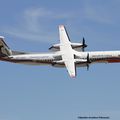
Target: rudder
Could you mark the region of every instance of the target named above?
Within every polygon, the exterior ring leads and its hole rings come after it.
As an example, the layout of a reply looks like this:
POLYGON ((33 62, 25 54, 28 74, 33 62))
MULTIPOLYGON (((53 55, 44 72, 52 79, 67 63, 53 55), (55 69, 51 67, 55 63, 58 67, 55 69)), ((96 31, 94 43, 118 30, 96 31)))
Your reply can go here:
POLYGON ((4 41, 4 37, 2 36, 0 36, 0 57, 3 57, 12 55, 12 51, 10 49, 4 41))

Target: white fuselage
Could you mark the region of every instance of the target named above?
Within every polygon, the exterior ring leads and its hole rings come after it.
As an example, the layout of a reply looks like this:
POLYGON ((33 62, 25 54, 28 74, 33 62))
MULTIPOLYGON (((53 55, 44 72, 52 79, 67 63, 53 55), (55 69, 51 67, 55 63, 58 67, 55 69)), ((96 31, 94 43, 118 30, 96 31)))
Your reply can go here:
POLYGON ((0 60, 5 61, 16 63, 34 65, 51 65, 55 67, 66 67, 67 70, 71 78, 76 76, 76 67, 85 67, 86 65, 87 69, 89 69, 89 65, 93 63, 116 63, 120 62, 120 51, 102 51, 84 52, 84 48, 88 46, 85 44, 85 40, 84 37, 82 43, 73 43, 71 42, 68 34, 64 25, 60 25, 59 28, 60 43, 58 44, 56 44, 49 48, 49 50, 51 50, 54 52, 44 53, 28 53, 17 51, 12 51, 7 45, 4 41, 4 37, 0 37, 0 60))
MULTIPOLYGON (((52 63, 56 62, 54 63, 56 64, 54 65, 59 67, 64 66, 64 62, 63 62, 61 57, 60 56, 60 52, 55 52, 51 53, 38 53, 28 54, 18 55, 14 55, 8 56, 10 57, 5 59, 8 61, 18 63, 25 64, 38 65, 42 65, 43 63, 43 65, 47 64, 55 66, 53 65, 52 63), (59 62, 60 61, 62 62, 59 62)), ((75 65, 79 66, 83 66, 81 65, 84 64, 88 61, 84 62, 86 61, 81 62, 83 61, 81 60, 86 60, 88 54, 89 54, 89 58, 92 64, 93 63, 107 63, 120 62, 120 51, 105 51, 89 52, 82 52, 74 51, 76 56, 75 60, 77 64, 75 65)), ((69 60, 71 60, 70 58, 69 60)))

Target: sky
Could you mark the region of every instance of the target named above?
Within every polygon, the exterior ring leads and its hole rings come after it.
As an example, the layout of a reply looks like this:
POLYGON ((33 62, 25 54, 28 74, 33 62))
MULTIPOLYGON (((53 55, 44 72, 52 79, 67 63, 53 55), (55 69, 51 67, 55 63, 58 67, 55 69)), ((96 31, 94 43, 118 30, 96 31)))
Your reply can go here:
MULTIPOLYGON (((119 78, 120 70, 120 64, 99 64, 91 65, 89 71, 86 70, 86 68, 77 68, 77 76, 75 79, 71 79, 68 74, 65 68, 54 68, 50 66, 31 66, 8 63, 4 62, 0 62, 0 120, 49 120, 78 120, 77 116, 109 116, 111 120, 116 120, 120 119, 120 76, 119 78)), ((52 1, 44 0, 0 0, 0 35, 5 37, 6 42, 12 50, 28 51, 32 52, 49 52, 48 49, 52 44, 59 43, 58 26, 61 24, 65 25, 67 29, 72 42, 80 42, 84 36, 89 47, 85 50, 87 51, 120 50, 120 13, 119 15, 120 7, 120 0, 69 0, 50 0, 52 1)))

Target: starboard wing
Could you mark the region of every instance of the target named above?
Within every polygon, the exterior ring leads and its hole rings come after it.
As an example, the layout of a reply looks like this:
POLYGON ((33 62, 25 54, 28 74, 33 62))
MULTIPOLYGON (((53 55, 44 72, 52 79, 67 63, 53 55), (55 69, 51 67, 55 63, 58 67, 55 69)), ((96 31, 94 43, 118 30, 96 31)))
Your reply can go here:
POLYGON ((70 76, 71 77, 75 77, 76 75, 76 69, 74 57, 73 48, 72 50, 70 39, 66 30, 64 26, 62 25, 60 25, 59 28, 60 42, 60 49, 62 56, 63 62, 64 60, 65 65, 70 76))

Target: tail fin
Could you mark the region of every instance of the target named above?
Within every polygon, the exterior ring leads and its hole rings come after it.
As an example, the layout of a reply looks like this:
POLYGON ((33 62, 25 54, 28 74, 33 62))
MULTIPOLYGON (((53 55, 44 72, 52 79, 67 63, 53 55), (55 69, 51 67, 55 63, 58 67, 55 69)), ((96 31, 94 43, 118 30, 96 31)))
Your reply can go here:
POLYGON ((8 56, 12 55, 12 51, 10 49, 4 41, 4 37, 2 36, 0 36, 0 57, 8 56))

